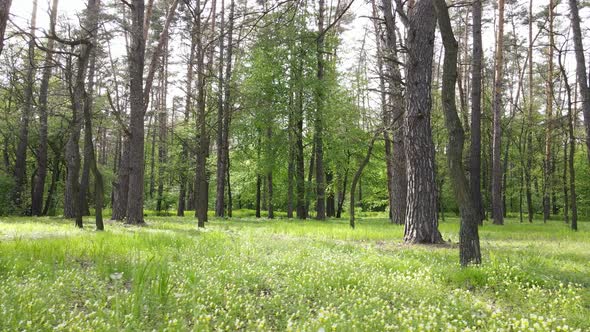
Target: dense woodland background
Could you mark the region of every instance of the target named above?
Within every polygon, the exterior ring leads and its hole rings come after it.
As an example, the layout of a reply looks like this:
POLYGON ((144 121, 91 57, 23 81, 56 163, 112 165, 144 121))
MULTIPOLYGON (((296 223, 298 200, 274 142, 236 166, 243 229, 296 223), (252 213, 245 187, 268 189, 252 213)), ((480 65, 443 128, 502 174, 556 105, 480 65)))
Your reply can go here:
POLYGON ((439 0, 397 1, 312 1, 298 0, 249 2, 238 0, 87 0, 87 8, 76 15, 60 14, 66 1, 52 0, 49 12, 38 11, 38 0, 34 0, 29 18, 9 16, 10 0, 0 0, 0 33, 5 31, 0 63, 0 215, 63 215, 82 227, 82 215, 97 215, 97 227, 102 228, 101 213, 132 224, 144 223, 144 210, 153 210, 159 215, 197 216, 200 227, 204 227, 209 209, 218 217, 231 217, 235 210, 253 210, 256 217, 323 218, 348 216, 354 228, 354 211, 389 213, 392 223, 406 224, 406 242, 438 242, 437 219, 460 213, 467 224, 489 219, 501 225, 503 216, 512 215, 527 223, 559 218, 575 229, 578 216, 590 216, 590 93, 585 65, 588 27, 583 23, 588 14, 585 1, 481 1, 445 3, 439 0), (39 17, 50 15, 49 26, 36 25, 39 17), (431 224, 414 231, 412 221, 431 224))

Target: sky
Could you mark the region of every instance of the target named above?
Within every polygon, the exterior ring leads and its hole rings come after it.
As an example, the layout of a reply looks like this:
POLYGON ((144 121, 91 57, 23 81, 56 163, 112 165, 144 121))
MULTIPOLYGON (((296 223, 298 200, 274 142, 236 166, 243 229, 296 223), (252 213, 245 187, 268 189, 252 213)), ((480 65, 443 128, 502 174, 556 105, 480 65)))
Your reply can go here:
MULTIPOLYGON (((356 17, 347 27, 341 36, 342 44, 338 50, 341 61, 339 69, 343 73, 350 70, 356 63, 363 37, 367 28, 369 32, 367 42, 368 53, 374 54, 374 46, 373 25, 369 18, 371 14, 371 4, 363 0, 356 0, 349 10, 356 17)), ((17 0, 12 2, 11 13, 11 18, 13 22, 23 28, 28 26, 33 5, 33 0, 17 0)), ((85 8, 86 0, 59 0, 59 14, 60 20, 67 18, 73 22, 77 23, 77 15, 85 8)), ((486 22, 483 29, 484 51, 487 56, 491 56, 494 48, 494 22, 486 22)), ((38 0, 37 26, 42 29, 47 29, 49 22, 49 14, 48 9, 52 0, 38 0)), ((581 13, 583 30, 590 30, 590 13, 590 9, 583 9, 581 13)), ((565 26, 568 22, 567 17, 569 11, 566 1, 557 8, 557 13, 566 16, 559 18, 565 26)), ((112 43, 113 53, 124 56, 124 43, 115 41, 112 43)), ((572 53, 565 59, 568 70, 573 76, 575 69, 575 60, 572 53)), ((550 0, 533 0, 534 11, 539 13, 550 0)), ((517 32, 521 37, 523 42, 527 43, 528 31, 525 26, 517 27, 517 32)), ((170 101, 176 95, 182 95, 182 89, 178 85, 169 95, 170 101)), ((171 51, 177 53, 173 55, 180 63, 181 55, 185 50, 177 48, 171 51)), ((171 70, 178 73, 177 82, 182 82, 182 74, 184 66, 171 70)), ((378 106, 378 96, 374 93, 371 97, 371 107, 378 106)), ((528 0, 517 0, 523 10, 528 10, 528 0)), ((493 12, 484 13, 484 20, 488 17, 493 17, 493 12)), ((513 29, 507 22, 506 31, 513 29)), ((586 40, 584 45, 590 45, 590 40, 586 40)), ((487 10, 492 11, 491 6, 487 5, 487 10)), ((375 85, 377 80, 373 80, 375 85)))

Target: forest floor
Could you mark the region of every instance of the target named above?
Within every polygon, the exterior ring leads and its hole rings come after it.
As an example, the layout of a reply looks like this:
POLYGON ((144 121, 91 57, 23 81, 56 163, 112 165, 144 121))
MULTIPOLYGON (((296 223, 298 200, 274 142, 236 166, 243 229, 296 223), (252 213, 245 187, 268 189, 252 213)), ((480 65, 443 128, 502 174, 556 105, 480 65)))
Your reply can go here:
POLYGON ((194 218, 147 217, 148 227, 126 227, 117 223, 107 223, 105 232, 93 232, 92 218, 86 219, 86 230, 75 229, 72 221, 56 218, 0 218, 0 330, 144 331, 155 330, 300 330, 304 331, 357 330, 465 331, 469 330, 540 331, 590 330, 590 222, 580 222, 580 232, 574 233, 562 222, 523 224, 510 218, 504 226, 484 225, 480 232, 484 264, 475 268, 460 268, 458 262, 458 220, 448 218, 440 226, 444 239, 452 242, 444 246, 408 246, 402 244, 403 228, 378 218, 361 218, 355 230, 350 229, 345 220, 314 221, 235 219, 229 220, 212 219, 204 230, 197 230, 194 218))

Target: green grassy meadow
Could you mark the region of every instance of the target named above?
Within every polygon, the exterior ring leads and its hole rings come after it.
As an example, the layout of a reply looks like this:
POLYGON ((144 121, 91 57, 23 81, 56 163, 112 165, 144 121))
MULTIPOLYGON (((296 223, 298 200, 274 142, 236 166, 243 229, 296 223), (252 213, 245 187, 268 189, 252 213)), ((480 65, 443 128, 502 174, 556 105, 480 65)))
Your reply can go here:
POLYGON ((0 218, 0 330, 5 331, 121 331, 250 330, 277 331, 554 331, 590 331, 590 223, 582 221, 576 234, 560 221, 521 224, 510 218, 504 226, 484 225, 480 231, 484 263, 481 267, 460 268, 458 261, 458 220, 449 218, 439 226, 447 245, 431 246, 409 246, 402 244, 403 227, 389 224, 385 219, 365 217, 360 219, 355 230, 349 228, 346 220, 310 221, 254 219, 244 216, 230 220, 211 219, 205 230, 197 230, 194 218, 147 217, 148 226, 137 228, 109 222, 105 232, 94 232, 91 217, 83 230, 76 229, 71 221, 58 218, 0 218))

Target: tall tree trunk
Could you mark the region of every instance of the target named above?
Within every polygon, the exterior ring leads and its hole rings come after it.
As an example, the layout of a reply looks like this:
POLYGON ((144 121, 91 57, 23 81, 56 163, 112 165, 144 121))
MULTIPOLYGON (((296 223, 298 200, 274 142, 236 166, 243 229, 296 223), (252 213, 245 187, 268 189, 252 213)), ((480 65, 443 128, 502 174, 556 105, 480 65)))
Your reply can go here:
POLYGON ((455 100, 455 86, 457 82, 457 64, 458 44, 454 36, 447 6, 444 0, 434 0, 445 51, 442 88, 442 101, 445 124, 449 133, 449 142, 447 148, 447 157, 450 176, 453 186, 455 197, 459 205, 461 218, 460 241, 460 262, 462 266, 481 263, 481 256, 478 231, 479 215, 475 203, 475 197, 472 196, 463 165, 463 151, 465 136, 464 130, 457 112, 455 100))
POLYGON ((316 179, 316 219, 321 220, 325 220, 325 193, 323 149, 323 133, 324 127, 323 122, 324 100, 325 96, 324 91, 325 88, 323 84, 324 78, 324 38, 325 34, 324 27, 324 20, 325 0, 319 0, 318 26, 317 49, 317 78, 318 82, 316 89, 316 111, 314 121, 314 128, 316 179))
POLYGON ((164 183, 166 167, 168 160, 168 152, 167 148, 168 140, 168 129, 167 106, 168 73, 168 43, 166 43, 162 57, 162 64, 160 70, 160 98, 158 117, 159 131, 158 138, 158 176, 157 199, 156 210, 160 213, 165 208, 163 203, 164 199, 164 183))
MULTIPOLYGON (((193 26, 193 32, 191 38, 191 44, 187 66, 186 89, 184 117, 183 122, 186 127, 189 122, 190 115, 192 112, 192 102, 194 70, 194 66, 196 47, 196 41, 197 35, 195 32, 193 26)), ((189 154, 187 142, 183 141, 182 143, 181 162, 183 163, 183 167, 181 168, 180 181, 179 198, 177 212, 177 216, 184 216, 184 211, 185 211, 187 184, 189 183, 188 170, 185 165, 189 162, 189 154)))
POLYGON ((405 222, 404 241, 408 243, 437 243, 442 242, 442 237, 438 229, 434 150, 431 125, 432 98, 431 94, 434 35, 436 23, 436 16, 435 9, 431 0, 419 0, 413 8, 409 17, 408 27, 406 73, 406 110, 404 117, 405 148, 407 176, 407 202, 405 222))
MULTIPOLYGON (((87 11, 90 23, 91 38, 93 45, 89 55, 91 57, 88 69, 88 91, 85 95, 84 106, 84 133, 85 137, 84 156, 85 168, 87 164, 94 177, 94 184, 95 222, 97 230, 102 231, 104 228, 102 214, 104 191, 103 178, 98 168, 95 151, 93 143, 92 121, 93 107, 94 79, 96 66, 96 33, 98 26, 98 20, 100 0, 89 0, 87 11)), ((86 196, 86 189, 80 189, 80 201, 86 196)))
POLYGON ((534 98, 533 89, 534 85, 533 78, 533 43, 534 43, 532 30, 533 24, 533 0, 529 0, 529 31, 528 60, 529 58, 528 67, 528 112, 527 117, 526 146, 526 166, 524 170, 525 176, 526 197, 528 217, 529 222, 532 223, 534 211, 533 206, 532 197, 531 182, 532 162, 534 150, 532 137, 533 119, 533 110, 534 98))
POLYGON ((131 45, 129 53, 130 103, 130 124, 129 129, 130 133, 129 156, 129 186, 127 204, 127 218, 126 223, 134 225, 144 224, 143 213, 144 189, 144 121, 146 98, 144 98, 144 93, 143 80, 145 55, 144 24, 144 0, 132 0, 131 14, 132 20, 130 35, 131 35, 131 45))
POLYGON ((221 0, 221 15, 219 51, 218 94, 217 130, 217 138, 216 143, 217 155, 216 192, 215 215, 218 217, 224 217, 225 211, 225 187, 226 181, 225 177, 226 173, 225 167, 224 144, 223 136, 224 132, 224 105, 223 101, 225 85, 224 84, 224 49, 225 33, 224 0, 221 0))
POLYGON ((390 106, 386 111, 384 118, 385 126, 385 144, 387 163, 390 191, 390 200, 391 220, 396 224, 404 224, 405 220, 407 199, 407 186, 406 163, 404 140, 403 120, 404 108, 402 76, 399 67, 400 62, 397 50, 397 43, 395 15, 389 0, 384 0, 382 6, 384 14, 386 30, 385 46, 387 51, 385 60, 386 72, 388 79, 388 88, 387 92, 390 97, 390 106), (392 142, 389 138, 388 131, 391 131, 392 142))
POLYGON ((502 109, 503 74, 504 30, 504 0, 498 0, 498 24, 495 60, 495 77, 494 92, 493 115, 493 133, 492 156, 492 203, 493 223, 499 225, 504 224, 502 197, 502 174, 501 153, 502 127, 501 129, 502 109))
POLYGON ((207 215, 207 178, 206 162, 209 145, 206 118, 205 91, 205 82, 204 61, 205 51, 202 38, 201 11, 201 1, 197 0, 196 7, 198 10, 198 17, 195 19, 196 31, 198 35, 196 49, 197 66, 198 70, 197 75, 197 129, 198 137, 197 160, 195 188, 195 213, 198 220, 198 228, 204 228, 207 215))
POLYGON ((56 152, 53 160, 52 177, 45 203, 42 213, 42 215, 48 215, 52 216, 55 215, 56 205, 55 197, 55 193, 57 189, 57 183, 60 179, 61 165, 61 156, 56 152))
MULTIPOLYGON (((295 174, 296 196, 296 212, 297 218, 302 220, 307 218, 306 199, 304 154, 303 141, 304 104, 303 86, 299 83, 297 94, 297 104, 294 122, 295 120, 295 174)), ((303 72, 303 59, 304 51, 300 48, 300 55, 298 60, 297 77, 298 79, 302 78, 303 72)), ((311 168, 308 172, 312 173, 311 168)))
MULTIPOLYGON (((47 170, 48 131, 48 100, 49 82, 51 77, 53 57, 53 52, 55 41, 49 38, 47 46, 48 50, 45 55, 44 65, 39 94, 39 103, 38 107, 39 119, 39 144, 37 150, 37 172, 33 182, 32 201, 31 214, 35 216, 41 215, 43 204, 43 200, 47 170)), ((57 14, 58 0, 53 0, 51 9, 49 34, 55 34, 55 29, 57 14)))
POLYGON ((550 195, 553 190, 552 138, 553 132, 553 102, 554 86, 553 82, 554 64, 553 60, 554 52, 554 33, 553 29, 554 25, 554 0, 549 0, 549 30, 548 61, 546 89, 546 113, 545 136, 545 146, 543 200, 544 222, 551 218, 551 200, 550 195))
MULTIPOLYGON (((571 210, 571 226, 572 230, 577 231, 577 221, 578 217, 577 208, 577 197, 575 181, 575 152, 576 140, 574 130, 575 120, 574 104, 572 101, 572 90, 568 80, 567 72, 563 63, 561 53, 560 53, 558 58, 560 70, 567 94, 567 145, 569 145, 569 153, 567 159, 567 166, 566 166, 569 177, 570 206, 571 210)), ((564 183, 565 181, 566 175, 564 171, 564 183)), ((574 16, 572 9, 572 17, 574 16)))
POLYGON ((586 71, 586 67, 582 34, 580 26, 580 20, 578 4, 578 0, 569 0, 569 4, 571 15, 571 20, 575 53, 576 57, 577 79, 582 99, 582 111, 584 120, 584 124, 586 136, 586 142, 588 162, 590 163, 590 88, 588 84, 588 75, 586 71))
POLYGON ((472 32, 473 36, 472 71, 471 96, 471 131, 470 160, 469 166, 470 184, 470 195, 472 196, 476 211, 478 213, 479 223, 482 224, 484 217, 484 212, 481 189, 481 100, 482 90, 481 86, 482 80, 482 59, 483 55, 482 42, 482 0, 475 0, 472 5, 473 7, 473 28, 472 32))
POLYGON ((1 54, 3 49, 4 43, 4 36, 7 23, 9 16, 10 9, 12 0, 0 0, 0 56, 1 54))
POLYGON ((35 82, 35 37, 36 27, 37 5, 37 0, 33 0, 33 8, 31 17, 30 38, 28 45, 28 54, 26 64, 26 78, 24 90, 24 104, 19 126, 18 143, 16 153, 16 158, 14 170, 15 184, 12 198, 14 206, 18 209, 22 208, 23 199, 22 195, 25 191, 26 179, 28 139, 29 123, 33 114, 33 90, 35 82))

